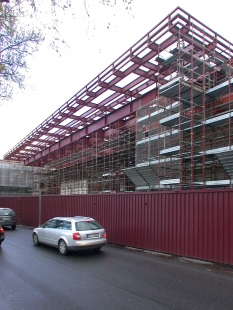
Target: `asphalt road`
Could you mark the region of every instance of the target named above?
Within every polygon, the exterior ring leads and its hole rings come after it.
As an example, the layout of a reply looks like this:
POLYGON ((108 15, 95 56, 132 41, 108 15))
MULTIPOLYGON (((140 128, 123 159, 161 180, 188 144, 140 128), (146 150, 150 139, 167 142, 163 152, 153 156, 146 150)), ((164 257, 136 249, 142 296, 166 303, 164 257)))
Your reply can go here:
POLYGON ((195 263, 174 257, 162 257, 139 251, 135 251, 110 245, 106 246, 98 254, 91 251, 74 252, 66 256, 60 255, 57 249, 44 246, 35 247, 32 242, 32 230, 24 227, 17 227, 16 231, 5 229, 6 239, 0 248, 0 310, 35 310, 39 309, 48 310, 74 310, 115 310, 186 309, 218 309, 233 309, 233 268, 216 265, 195 263))

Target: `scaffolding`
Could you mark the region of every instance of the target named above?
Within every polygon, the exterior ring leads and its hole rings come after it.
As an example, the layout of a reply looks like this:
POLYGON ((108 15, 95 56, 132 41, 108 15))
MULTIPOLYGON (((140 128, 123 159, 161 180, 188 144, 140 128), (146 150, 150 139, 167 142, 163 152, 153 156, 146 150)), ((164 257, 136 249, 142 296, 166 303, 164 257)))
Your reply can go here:
POLYGON ((135 165, 135 121, 131 122, 127 122, 123 127, 107 128, 101 132, 96 132, 93 137, 87 137, 74 147, 73 152, 66 156, 52 161, 43 168, 37 176, 37 182, 45 194, 60 194, 64 195, 77 194, 112 193, 135 191, 135 186, 126 176, 122 171, 123 168, 135 165))
POLYGON ((14 161, 10 161, 0 160, 0 196, 27 196, 33 194, 33 189, 36 190, 35 181, 36 176, 40 174, 41 169, 37 167, 26 166, 22 163, 14 161))
POLYGON ((210 39, 210 34, 203 30, 196 33, 189 31, 187 35, 182 33, 185 31, 178 31, 177 40, 169 49, 161 50, 156 59, 156 65, 162 69, 158 73, 158 80, 161 81, 158 91, 158 98, 137 110, 136 131, 136 167, 123 170, 133 180, 137 190, 188 189, 223 187, 231 187, 233 176, 233 166, 231 162, 233 154, 232 136, 233 132, 232 124, 233 112, 233 84, 232 49, 222 51, 218 48, 208 48, 209 44, 202 44, 210 39), (164 76, 168 77, 165 84, 164 76), (171 74, 165 74, 165 70, 171 74))

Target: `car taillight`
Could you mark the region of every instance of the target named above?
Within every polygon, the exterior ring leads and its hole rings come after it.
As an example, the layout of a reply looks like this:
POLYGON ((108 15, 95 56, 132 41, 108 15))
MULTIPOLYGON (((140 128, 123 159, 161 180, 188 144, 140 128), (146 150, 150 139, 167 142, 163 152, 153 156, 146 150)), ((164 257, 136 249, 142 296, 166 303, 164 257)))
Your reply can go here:
POLYGON ((105 231, 104 236, 104 238, 107 238, 107 235, 105 231))
POLYGON ((4 229, 2 228, 0 228, 0 230, 2 234, 3 236, 4 234, 4 229))
POLYGON ((73 240, 81 240, 81 235, 80 234, 76 232, 77 233, 73 233, 73 240))

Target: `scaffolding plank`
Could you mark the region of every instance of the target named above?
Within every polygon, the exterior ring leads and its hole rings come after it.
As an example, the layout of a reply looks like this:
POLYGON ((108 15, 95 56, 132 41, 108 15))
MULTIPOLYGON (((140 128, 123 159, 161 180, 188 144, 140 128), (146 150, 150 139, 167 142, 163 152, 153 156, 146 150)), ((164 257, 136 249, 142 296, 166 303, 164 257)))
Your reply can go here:
POLYGON ((169 156, 174 155, 178 153, 179 153, 180 149, 180 145, 177 146, 165 149, 160 151, 160 155, 169 156))
POLYGON ((210 118, 203 122, 206 125, 213 126, 213 127, 222 125, 222 124, 226 123, 226 121, 233 117, 233 112, 231 112, 221 115, 218 116, 213 118, 210 118))
POLYGON ((130 168, 122 169, 122 170, 127 176, 135 185, 136 186, 148 186, 147 182, 144 179, 138 172, 136 168, 134 167, 130 168))

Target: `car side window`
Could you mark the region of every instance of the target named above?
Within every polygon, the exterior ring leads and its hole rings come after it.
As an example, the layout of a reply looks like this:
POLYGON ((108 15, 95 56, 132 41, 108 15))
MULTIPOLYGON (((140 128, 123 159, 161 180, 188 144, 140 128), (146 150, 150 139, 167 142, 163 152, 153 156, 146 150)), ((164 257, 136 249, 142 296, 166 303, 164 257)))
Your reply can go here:
POLYGON ((64 221, 62 220, 57 220, 57 223, 56 228, 59 229, 64 229, 64 221))
POLYGON ((45 223, 43 227, 46 228, 55 228, 56 226, 56 220, 54 219, 53 219, 49 220, 49 221, 45 223))
POLYGON ((63 221, 63 229, 66 230, 71 230, 72 229, 71 222, 69 221, 63 221))
POLYGON ((15 216, 15 212, 12 210, 10 210, 9 215, 11 216, 15 216))

